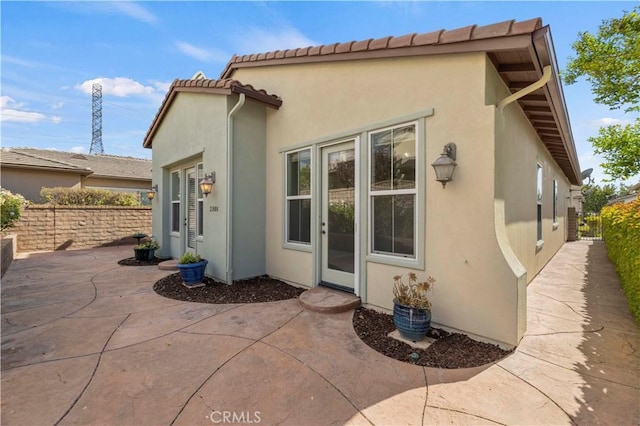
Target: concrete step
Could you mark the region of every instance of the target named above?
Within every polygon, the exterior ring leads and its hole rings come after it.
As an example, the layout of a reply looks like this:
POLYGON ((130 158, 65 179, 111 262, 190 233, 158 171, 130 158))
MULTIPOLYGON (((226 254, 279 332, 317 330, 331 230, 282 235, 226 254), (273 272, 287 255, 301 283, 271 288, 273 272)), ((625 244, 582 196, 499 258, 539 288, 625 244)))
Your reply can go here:
POLYGON ((175 259, 171 259, 159 263, 157 267, 161 270, 178 270, 177 265, 179 260, 175 259))
POLYGON ((322 287, 318 287, 308 290, 301 294, 299 298, 299 302, 305 309, 316 312, 327 313, 335 313, 346 312, 359 306, 361 302, 360 298, 352 294, 322 287))

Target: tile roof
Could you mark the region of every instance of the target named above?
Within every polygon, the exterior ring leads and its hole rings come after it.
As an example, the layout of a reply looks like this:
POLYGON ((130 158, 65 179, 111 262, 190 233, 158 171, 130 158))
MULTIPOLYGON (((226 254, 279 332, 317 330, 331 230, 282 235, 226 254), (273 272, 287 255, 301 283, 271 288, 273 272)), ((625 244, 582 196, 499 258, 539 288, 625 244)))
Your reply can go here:
POLYGON ((376 39, 338 43, 309 47, 272 51, 263 53, 242 55, 234 55, 221 74, 221 78, 230 78, 235 68, 257 65, 258 62, 266 65, 270 62, 292 59, 308 61, 313 57, 363 52, 387 51, 402 48, 412 48, 426 46, 438 46, 464 42, 519 35, 529 34, 542 27, 541 17, 519 22, 511 20, 484 26, 472 25, 460 28, 449 30, 442 29, 425 33, 415 33, 399 36, 389 36, 376 39))
POLYGON ((252 85, 246 85, 234 79, 229 78, 219 79, 194 78, 192 79, 178 79, 174 80, 148 130, 143 143, 143 147, 151 147, 152 139, 162 119, 167 112, 177 93, 182 92, 187 92, 217 94, 227 95, 234 94, 243 94, 247 97, 255 100, 273 108, 278 108, 282 105, 282 101, 278 96, 269 94, 264 90, 254 88, 252 85))
POLYGON ((93 155, 51 150, 27 148, 1 148, 0 153, 0 163, 4 166, 69 171, 89 175, 93 178, 102 177, 120 179, 151 180, 151 160, 141 158, 107 155, 93 155))
POLYGON ((517 101, 541 139, 572 184, 581 185, 580 168, 572 133, 556 60, 550 28, 543 26, 541 18, 519 21, 511 20, 484 26, 472 25, 460 28, 371 39, 243 55, 234 55, 221 74, 221 79, 232 78, 236 70, 257 67, 324 62, 478 52, 485 53, 510 91, 514 93, 541 79, 545 65, 551 67, 552 77, 544 86, 521 98, 517 101))

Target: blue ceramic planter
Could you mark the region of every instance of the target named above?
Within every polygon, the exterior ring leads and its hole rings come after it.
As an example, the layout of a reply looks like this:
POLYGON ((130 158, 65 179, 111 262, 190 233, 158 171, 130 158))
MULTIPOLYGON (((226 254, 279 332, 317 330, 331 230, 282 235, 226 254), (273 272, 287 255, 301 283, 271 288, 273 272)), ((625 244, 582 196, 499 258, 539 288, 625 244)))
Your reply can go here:
POLYGON ((394 299, 394 306, 393 315, 394 323, 400 333, 401 336, 412 341, 419 341, 423 339, 427 333, 430 327, 431 317, 431 311, 429 310, 414 308, 397 303, 394 299))
POLYGON ((136 260, 141 261, 153 261, 155 258, 155 249, 149 248, 134 248, 135 258, 136 260))
POLYGON ((176 264, 179 270, 184 284, 188 286, 194 286, 202 283, 204 278, 206 266, 208 261, 203 259, 201 262, 189 264, 176 264))

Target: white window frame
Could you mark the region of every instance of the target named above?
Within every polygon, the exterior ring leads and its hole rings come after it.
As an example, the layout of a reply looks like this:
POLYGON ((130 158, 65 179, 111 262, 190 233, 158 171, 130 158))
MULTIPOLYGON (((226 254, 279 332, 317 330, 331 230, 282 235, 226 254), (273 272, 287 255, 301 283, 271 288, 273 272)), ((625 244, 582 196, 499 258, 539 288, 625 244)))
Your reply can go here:
POLYGON ((558 183, 557 179, 554 178, 552 182, 553 186, 553 201, 552 199, 553 207, 553 230, 558 229, 558 199, 559 201, 558 192, 558 183))
POLYGON ((420 259, 419 249, 421 242, 419 236, 422 233, 417 232, 421 228, 419 225, 419 201, 422 197, 419 196, 419 186, 424 185, 420 180, 421 173, 419 173, 421 153, 419 147, 420 135, 419 137, 420 127, 417 121, 412 121, 370 131, 367 135, 368 151, 368 162, 367 166, 368 170, 367 187, 368 211, 368 254, 371 259, 378 262, 396 264, 395 260, 403 261, 409 261, 414 263, 420 259), (414 143, 415 148, 414 175, 415 183, 413 188, 409 189, 372 190, 373 175, 372 177, 373 151, 372 138, 374 134, 408 126, 413 126, 415 130, 415 138, 414 143), (373 246, 374 242, 374 215, 373 202, 375 197, 380 196, 388 196, 391 195, 414 195, 413 228, 413 255, 397 254, 390 252, 376 251, 373 246))
POLYGON ((283 246, 286 248, 307 251, 311 251, 312 243, 314 238, 312 230, 313 220, 313 211, 314 165, 314 149, 310 146, 285 152, 284 159, 284 201, 283 246), (289 178, 288 161, 288 156, 305 151, 309 151, 310 171, 310 186, 308 195, 288 195, 289 178), (289 202, 296 200, 304 200, 308 199, 311 204, 311 213, 309 234, 310 238, 309 242, 290 240, 289 235, 289 202))
POLYGON ((174 204, 180 205, 181 201, 182 183, 183 179, 181 169, 171 170, 170 175, 170 194, 169 192, 171 206, 170 215, 171 230, 170 233, 175 236, 180 236, 181 212, 182 208, 178 207, 178 230, 173 230, 174 216, 174 204), (175 172, 178 176, 178 199, 176 200, 173 199, 174 188, 173 187, 174 183, 173 176, 175 172))
POLYGON ((543 192, 544 184, 544 168, 541 162, 537 162, 536 171, 536 242, 536 249, 539 250, 543 247, 544 243, 543 236, 543 227, 544 217, 543 204, 544 190, 543 192))
POLYGON ((204 241, 204 201, 203 194, 200 187, 199 183, 204 177, 203 165, 202 161, 196 164, 196 187, 197 185, 196 192, 196 237, 197 241, 204 241), (202 224, 202 229, 200 229, 200 224, 202 224))

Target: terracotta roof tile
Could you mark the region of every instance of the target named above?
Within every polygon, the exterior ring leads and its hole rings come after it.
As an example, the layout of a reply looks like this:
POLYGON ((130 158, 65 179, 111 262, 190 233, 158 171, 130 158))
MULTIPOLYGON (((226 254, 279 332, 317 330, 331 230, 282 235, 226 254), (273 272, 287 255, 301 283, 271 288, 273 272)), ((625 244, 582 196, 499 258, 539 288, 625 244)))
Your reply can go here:
POLYGON ((394 37, 390 36, 385 37, 381 38, 371 41, 369 45, 369 49, 372 50, 385 49, 388 47, 389 41, 394 37))
POLYGON ((416 33, 415 33, 397 37, 391 37, 388 42, 388 48, 393 48, 406 47, 411 46, 413 39, 416 35, 416 33))
POLYGON ((475 28, 472 35, 472 39, 480 39, 496 37, 503 36, 510 33, 512 24, 516 21, 510 20, 494 24, 478 27, 475 28))
POLYGON ((440 40, 441 34, 446 30, 442 30, 433 31, 428 33, 420 34, 415 35, 413 39, 412 44, 414 46, 437 44, 440 40))
POLYGON ((527 21, 514 22, 511 27, 511 34, 519 34, 530 33, 542 27, 542 18, 535 18, 527 21))
POLYGON ((320 54, 322 55, 331 54, 335 53, 336 49, 336 48, 339 44, 340 43, 335 43, 333 44, 320 46, 320 54))
POLYGON ((453 43, 467 41, 471 39, 471 35, 473 31, 476 27, 476 25, 472 25, 470 26, 464 27, 453 30, 445 31, 441 35, 439 43, 442 44, 453 43))
POLYGON ((350 41, 352 42, 342 43, 338 44, 335 49, 335 54, 342 53, 346 53, 351 51, 351 48, 355 41, 350 41))
POLYGON ((440 45, 530 33, 542 27, 542 21, 539 17, 529 20, 518 22, 511 20, 484 26, 472 25, 450 30, 440 30, 419 34, 415 33, 395 37, 391 36, 381 38, 330 44, 309 47, 268 52, 257 54, 240 56, 234 55, 229 62, 221 75, 222 78, 230 77, 234 68, 233 64, 239 63, 268 61, 274 59, 297 58, 355 52, 370 51, 408 47, 432 45, 440 45))
POLYGON ((362 41, 354 42, 351 48, 351 51, 365 51, 369 49, 369 46, 370 42, 374 39, 368 39, 362 41))
MULTIPOLYGON (((278 96, 269 94, 264 90, 255 88, 249 84, 243 84, 235 79, 227 78, 225 79, 178 79, 174 80, 161 105, 145 137, 143 145, 146 148, 151 146, 153 136, 161 120, 175 97, 176 93, 180 91, 184 88, 189 89, 195 88, 197 92, 230 94, 233 93, 244 93, 247 97, 252 98, 269 106, 277 108, 281 107, 282 101, 278 96)), ((234 58, 242 60, 243 58, 233 56, 234 58)))

